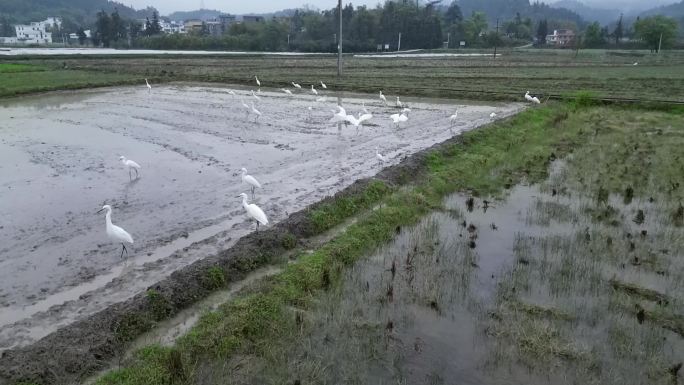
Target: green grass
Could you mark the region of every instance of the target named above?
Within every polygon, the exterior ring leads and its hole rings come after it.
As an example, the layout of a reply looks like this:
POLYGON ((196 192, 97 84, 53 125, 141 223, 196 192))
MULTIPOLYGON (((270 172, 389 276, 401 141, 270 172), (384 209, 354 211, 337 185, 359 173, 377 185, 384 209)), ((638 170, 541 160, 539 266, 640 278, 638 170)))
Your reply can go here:
POLYGON ((43 67, 28 64, 6 63, 0 63, 0 73, 6 73, 29 72, 33 72, 44 71, 47 69, 43 67))
POLYGON ((26 62, 56 68, 64 64, 71 68, 114 74, 128 74, 138 78, 147 77, 162 81, 203 81, 253 86, 253 75, 258 73, 264 87, 289 87, 292 80, 303 84, 316 84, 323 79, 332 89, 376 93, 380 88, 387 94, 436 97, 512 100, 520 101, 526 89, 544 99, 548 96, 560 97, 574 94, 580 91, 588 91, 601 98, 633 98, 647 100, 667 100, 684 101, 684 51, 665 52, 661 55, 652 55, 647 52, 622 51, 620 56, 604 50, 583 50, 577 58, 570 50, 509 50, 499 58, 469 57, 418 59, 410 58, 371 59, 348 56, 344 58, 344 77, 336 77, 336 59, 332 56, 297 57, 247 56, 206 56, 202 57, 154 56, 30 58, 26 62))
POLYGON ((502 191, 505 185, 525 179, 539 179, 546 175, 549 155, 554 152, 560 156, 581 140, 583 132, 579 126, 561 127, 553 124, 558 114, 564 114, 565 106, 553 105, 524 112, 516 117, 464 135, 464 144, 455 144, 428 157, 426 177, 419 184, 398 189, 390 193, 381 185, 368 189, 369 196, 355 202, 332 203, 313 216, 321 229, 328 228, 344 216, 358 211, 359 207, 369 208, 376 198, 381 197, 380 204, 368 215, 362 218, 328 243, 310 254, 304 254, 282 272, 263 283, 252 293, 223 305, 217 311, 206 314, 188 334, 180 338, 172 350, 181 357, 174 365, 164 364, 168 349, 154 351, 153 357, 135 358, 122 369, 109 373, 99 380, 97 384, 162 384, 170 378, 172 382, 179 362, 186 372, 201 362, 228 359, 238 352, 256 354, 267 352, 272 341, 291 333, 296 327, 295 309, 307 309, 315 300, 317 293, 338 282, 343 271, 368 252, 392 238, 398 226, 416 223, 423 215, 441 205, 442 196, 452 191, 470 189, 483 194, 502 191))
MULTIPOLYGON (((0 97, 5 97, 23 94, 59 90, 63 90, 98 87, 133 83, 137 81, 134 76, 126 74, 120 74, 93 72, 73 70, 36 70, 29 66, 30 71, 26 71, 26 68, 20 71, 10 70, 11 75, 0 76, 0 97)), ((0 73, 2 73, 2 68, 7 64, 0 64, 0 73)))

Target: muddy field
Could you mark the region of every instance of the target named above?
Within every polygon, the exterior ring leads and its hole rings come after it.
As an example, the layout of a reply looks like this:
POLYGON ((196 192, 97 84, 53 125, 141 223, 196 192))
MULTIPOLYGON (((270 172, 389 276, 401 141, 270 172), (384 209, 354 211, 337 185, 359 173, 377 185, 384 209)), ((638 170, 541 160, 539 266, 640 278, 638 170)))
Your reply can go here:
POLYGON ((492 120, 490 113, 497 112, 497 119, 514 113, 523 107, 519 104, 467 105, 429 100, 406 99, 412 110, 409 121, 396 130, 387 117, 398 109, 380 104, 374 95, 329 95, 326 101, 318 102, 306 91, 290 98, 282 92, 261 90, 259 102, 249 94, 251 90, 237 90, 234 97, 226 89, 201 85, 177 84, 155 88, 150 94, 144 87, 53 94, 4 102, 0 111, 0 331, 0 350, 25 345, 59 328, 131 296, 178 269, 229 245, 253 229, 235 195, 248 190, 240 181, 238 170, 244 166, 265 185, 255 197, 273 223, 351 184, 354 180, 373 175, 385 166, 399 162, 405 156, 492 120), (120 247, 106 240, 104 217, 95 213, 104 203, 114 206, 113 222, 127 229, 135 238, 127 259, 120 259, 120 247), (368 126, 358 129, 328 123, 338 99, 352 114, 360 112, 362 101, 375 116, 368 126), (129 180, 128 171, 117 161, 120 154, 139 162, 142 168, 139 179, 129 180), (240 100, 255 102, 263 117, 247 116, 240 100), (375 146, 390 159, 386 164, 376 161, 375 146), (457 107, 460 119, 452 128, 448 118, 457 107), (218 242, 197 244, 200 240, 215 236, 218 242))

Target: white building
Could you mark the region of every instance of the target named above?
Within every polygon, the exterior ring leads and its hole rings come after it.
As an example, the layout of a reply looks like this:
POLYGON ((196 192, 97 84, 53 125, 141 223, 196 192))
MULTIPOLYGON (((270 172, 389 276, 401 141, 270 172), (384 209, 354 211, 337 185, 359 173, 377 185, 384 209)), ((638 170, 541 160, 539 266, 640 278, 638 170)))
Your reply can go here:
POLYGON ((43 21, 39 22, 32 22, 26 25, 15 25, 15 29, 17 41, 20 44, 52 44, 52 30, 61 28, 62 22, 61 18, 51 17, 43 21))

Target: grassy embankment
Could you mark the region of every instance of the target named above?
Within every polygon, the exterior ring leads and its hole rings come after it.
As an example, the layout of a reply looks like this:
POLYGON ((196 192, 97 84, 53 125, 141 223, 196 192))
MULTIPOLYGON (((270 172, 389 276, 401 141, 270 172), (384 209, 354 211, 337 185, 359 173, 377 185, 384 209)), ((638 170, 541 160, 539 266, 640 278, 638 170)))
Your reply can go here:
POLYGON ((136 77, 129 74, 122 74, 106 72, 97 72, 77 70, 58 69, 53 66, 36 65, 21 63, 0 63, 0 97, 9 97, 18 95, 50 91, 76 89, 135 83, 136 77))
MULTIPOLYGON (((344 270, 371 249, 391 239, 398 227, 414 223, 431 210, 441 207, 441 200, 446 194, 458 190, 469 190, 477 195, 497 194, 523 179, 537 181, 545 179, 550 159, 565 154, 590 134, 584 128, 582 119, 576 119, 574 108, 561 105, 550 105, 527 111, 511 119, 464 135, 463 142, 432 154, 427 158, 425 175, 414 185, 395 188, 381 199, 379 206, 325 245, 311 253, 304 253, 282 273, 268 279, 251 292, 220 307, 218 311, 206 314, 188 334, 179 339, 174 347, 168 348, 153 346, 140 350, 123 368, 108 374, 99 380, 98 384, 160 384, 174 382, 192 382, 198 367, 226 360, 239 354, 259 354, 265 352, 274 341, 297 329, 298 312, 304 311, 315 303, 316 294, 336 284, 344 270)), ((348 202, 342 200, 312 214, 315 222, 326 228, 342 220, 348 210, 348 202)))
POLYGON ((187 81, 201 81, 254 86, 253 76, 257 73, 265 87, 289 87, 291 81, 318 85, 321 79, 333 89, 376 93, 380 88, 387 94, 492 100, 521 100, 521 95, 528 90, 542 98, 568 96, 580 91, 589 91, 602 98, 617 98, 684 101, 684 72, 680 70, 684 64, 684 52, 672 51, 655 56, 643 51, 622 51, 584 50, 576 57, 574 52, 567 50, 524 50, 506 50, 496 61, 489 57, 457 57, 424 59, 408 58, 393 58, 371 59, 347 56, 344 61, 344 76, 338 80, 336 76, 336 59, 332 56, 302 57, 246 56, 178 56, 58 57, 29 58, 15 59, 55 69, 65 66, 71 69, 99 74, 131 76, 141 81, 146 76, 154 82, 187 81))

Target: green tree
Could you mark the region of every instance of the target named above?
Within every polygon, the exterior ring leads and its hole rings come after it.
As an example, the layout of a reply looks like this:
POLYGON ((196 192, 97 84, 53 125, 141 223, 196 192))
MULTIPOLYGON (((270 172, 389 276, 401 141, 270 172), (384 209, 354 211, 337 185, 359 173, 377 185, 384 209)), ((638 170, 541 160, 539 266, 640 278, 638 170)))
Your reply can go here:
POLYGON ((540 20, 538 24, 537 31, 536 36, 537 34, 537 40, 539 44, 546 44, 546 38, 548 34, 548 21, 546 20, 540 20))
POLYGON ((121 39, 125 39, 127 36, 127 32, 126 27, 124 22, 120 16, 118 10, 115 8, 110 17, 110 35, 111 41, 117 41, 121 39))
POLYGON ((107 13, 102 9, 97 15, 97 20, 95 25, 95 29, 94 44, 98 45, 103 44, 101 45, 105 47, 109 47, 112 39, 111 36, 111 19, 107 13))
POLYGON ((459 23, 463 20, 463 16, 460 8, 457 1, 454 0, 449 6, 446 11, 444 15, 444 20, 447 26, 451 26, 452 24, 459 23))
POLYGON ((677 31, 677 23, 674 19, 660 15, 658 15, 637 20, 634 25, 635 36, 646 43, 652 51, 658 51, 662 39, 662 47, 669 47, 675 42, 677 31))
POLYGON ((480 12, 473 12, 470 18, 464 22, 464 31, 466 36, 471 43, 477 42, 481 40, 481 36, 486 32, 488 26, 486 17, 484 13, 480 12))
POLYGON ((14 28, 12 24, 12 22, 8 16, 3 16, 1 17, 0 18, 0 36, 7 37, 11 37, 15 36, 16 33, 14 28))
POLYGON ((600 24, 598 22, 594 22, 587 27, 584 33, 584 37, 583 41, 585 47, 590 48, 595 48, 603 46, 605 42, 604 41, 600 24))
POLYGON ((623 37, 624 36, 623 21, 623 15, 621 14, 619 19, 616 25, 616 27, 613 33, 613 36, 615 40, 615 44, 618 45, 620 41, 623 37))

